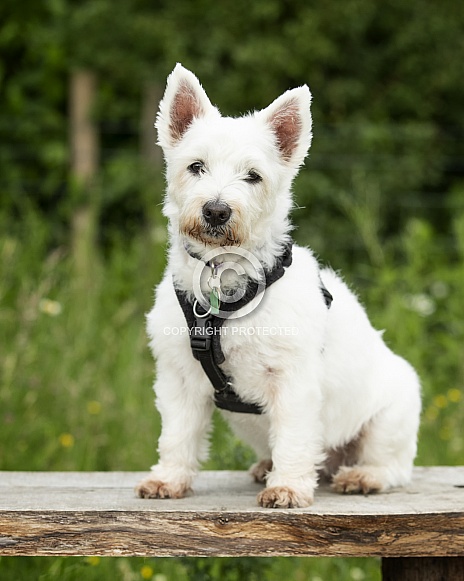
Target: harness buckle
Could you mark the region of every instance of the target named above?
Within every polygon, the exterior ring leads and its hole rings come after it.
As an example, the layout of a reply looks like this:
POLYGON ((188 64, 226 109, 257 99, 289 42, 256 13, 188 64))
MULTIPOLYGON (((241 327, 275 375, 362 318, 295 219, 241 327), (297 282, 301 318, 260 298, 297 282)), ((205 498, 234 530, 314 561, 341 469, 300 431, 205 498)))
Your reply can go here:
POLYGON ((209 333, 208 330, 209 329, 213 330, 210 324, 210 316, 198 319, 195 320, 195 325, 191 328, 190 337, 190 343, 192 351, 202 352, 206 352, 211 350, 212 343, 212 339, 211 330, 209 333))

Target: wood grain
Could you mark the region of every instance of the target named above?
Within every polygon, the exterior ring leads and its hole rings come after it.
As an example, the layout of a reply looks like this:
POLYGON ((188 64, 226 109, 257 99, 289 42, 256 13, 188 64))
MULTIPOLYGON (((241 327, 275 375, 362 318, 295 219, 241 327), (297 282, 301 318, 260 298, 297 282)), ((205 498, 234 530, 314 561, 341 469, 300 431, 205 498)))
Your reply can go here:
POLYGON ((315 503, 310 509, 263 509, 256 506, 256 495, 261 488, 244 472, 204 472, 197 479, 194 496, 179 500, 144 500, 136 498, 132 488, 146 474, 138 473, 26 473, 0 472, 0 555, 211 556, 253 556, 304 555, 311 556, 456 557, 464 555, 464 467, 416 468, 413 481, 407 488, 370 496, 340 496, 323 487, 317 491, 315 503))

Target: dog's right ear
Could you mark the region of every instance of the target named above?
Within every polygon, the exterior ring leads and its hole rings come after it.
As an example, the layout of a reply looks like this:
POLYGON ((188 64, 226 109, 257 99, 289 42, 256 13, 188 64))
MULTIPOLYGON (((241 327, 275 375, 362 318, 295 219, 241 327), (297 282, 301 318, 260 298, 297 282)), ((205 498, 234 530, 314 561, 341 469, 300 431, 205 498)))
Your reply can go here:
POLYGON ((165 93, 159 107, 155 125, 158 132, 158 144, 164 149, 169 149, 177 145, 195 119, 211 114, 219 116, 219 112, 211 103, 200 83, 195 75, 178 63, 168 78, 165 93))

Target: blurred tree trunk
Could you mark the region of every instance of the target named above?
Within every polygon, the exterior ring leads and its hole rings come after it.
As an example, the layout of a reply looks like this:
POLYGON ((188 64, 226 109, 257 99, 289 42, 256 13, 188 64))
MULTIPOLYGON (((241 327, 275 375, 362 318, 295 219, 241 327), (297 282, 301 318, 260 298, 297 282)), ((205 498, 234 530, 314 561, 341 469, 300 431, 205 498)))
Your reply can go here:
POLYGON ((87 70, 79 70, 72 73, 70 85, 70 135, 71 157, 71 181, 77 195, 77 200, 71 223, 72 233, 72 252, 77 276, 84 284, 91 279, 95 264, 98 209, 99 203, 96 183, 99 161, 99 135, 97 127, 92 118, 92 112, 95 100, 97 82, 95 74, 87 70))
POLYGON ((140 150, 143 163, 154 172, 160 171, 162 167, 162 152, 160 147, 156 145, 156 133, 154 126, 158 106, 163 94, 163 88, 159 83, 153 82, 147 82, 143 89, 141 109, 139 134, 140 136, 140 150))
MULTIPOLYGON (((145 221, 147 228, 146 234, 148 243, 154 247, 161 245, 164 247, 166 240, 166 227, 165 220, 162 215, 162 203, 164 184, 164 180, 162 176, 163 166, 163 156, 161 148, 156 144, 157 138, 157 133, 154 126, 159 103, 163 95, 164 85, 154 81, 146 82, 143 88, 141 105, 139 134, 140 138, 140 155, 143 174, 146 178, 146 186, 144 190, 145 221)), ((152 267, 146 267, 157 272, 163 271, 165 258, 164 252, 158 252, 151 255, 152 267)))

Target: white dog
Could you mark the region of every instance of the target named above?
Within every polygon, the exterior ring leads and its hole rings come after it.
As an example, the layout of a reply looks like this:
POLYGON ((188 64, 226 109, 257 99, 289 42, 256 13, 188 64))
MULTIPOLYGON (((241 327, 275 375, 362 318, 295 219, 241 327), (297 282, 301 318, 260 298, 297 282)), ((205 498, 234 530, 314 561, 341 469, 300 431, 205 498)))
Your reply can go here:
POLYGON ((291 185, 308 151, 311 140, 310 91, 306 85, 286 92, 265 109, 239 118, 222 117, 192 73, 177 64, 169 78, 156 123, 167 166, 167 192, 163 211, 169 220, 170 251, 165 277, 157 288, 155 305, 148 317, 148 332, 157 362, 156 397, 162 420, 158 465, 153 466, 149 477, 137 486, 138 495, 145 498, 180 498, 189 491, 192 481, 208 451, 208 433, 214 405, 237 410, 223 412, 237 434, 251 445, 260 460, 251 470, 256 480, 266 483, 257 501, 263 507, 307 507, 312 503, 320 472, 331 478, 334 491, 368 493, 406 484, 411 477, 420 413, 420 385, 414 369, 385 345, 381 333, 373 329, 356 297, 333 271, 320 268, 310 249, 291 246, 289 212, 292 206, 291 185))

